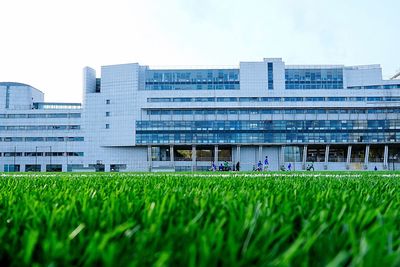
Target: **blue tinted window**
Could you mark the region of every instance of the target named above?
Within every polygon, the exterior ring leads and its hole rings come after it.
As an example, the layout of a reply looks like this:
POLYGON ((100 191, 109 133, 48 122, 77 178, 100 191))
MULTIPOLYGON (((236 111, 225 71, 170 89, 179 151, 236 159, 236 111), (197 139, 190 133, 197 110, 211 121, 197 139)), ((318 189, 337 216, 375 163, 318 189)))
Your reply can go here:
POLYGON ((389 133, 386 129, 393 129, 400 124, 400 120, 312 120, 308 121, 296 120, 262 120, 230 121, 221 120, 217 121, 137 121, 136 126, 136 140, 138 144, 165 143, 185 143, 189 144, 196 143, 252 143, 256 142, 263 143, 279 143, 304 142, 308 143, 343 142, 361 143, 388 142, 392 142, 396 141, 396 137, 400 135, 400 130, 393 130, 389 133))
POLYGON ((239 80, 239 69, 211 69, 207 70, 147 70, 145 74, 145 90, 238 90, 240 85, 239 80))
POLYGON ((273 63, 269 62, 267 65, 268 79, 268 88, 269 90, 273 90, 274 89, 273 80, 273 63))
POLYGON ((327 69, 285 69, 285 83, 286 89, 343 89, 343 70, 340 68, 329 68, 327 69))

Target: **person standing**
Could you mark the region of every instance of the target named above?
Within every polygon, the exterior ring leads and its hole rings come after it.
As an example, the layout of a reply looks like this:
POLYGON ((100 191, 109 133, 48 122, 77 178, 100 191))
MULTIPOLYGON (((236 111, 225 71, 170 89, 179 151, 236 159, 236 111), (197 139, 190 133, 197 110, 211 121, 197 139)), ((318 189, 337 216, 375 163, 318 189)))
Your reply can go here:
POLYGON ((212 171, 214 171, 215 172, 217 167, 216 166, 214 162, 212 162, 212 171))
POLYGON ((291 171, 291 163, 289 163, 287 169, 288 167, 288 171, 291 171))
POLYGON ((238 161, 236 165, 236 171, 240 171, 240 162, 238 161))
POLYGON ((257 165, 257 171, 262 171, 262 164, 260 160, 257 165))
POLYGON ((264 170, 267 171, 269 166, 268 156, 266 156, 264 162, 264 170))
POLYGON ((224 171, 229 171, 229 165, 227 161, 225 161, 224 164, 224 171))

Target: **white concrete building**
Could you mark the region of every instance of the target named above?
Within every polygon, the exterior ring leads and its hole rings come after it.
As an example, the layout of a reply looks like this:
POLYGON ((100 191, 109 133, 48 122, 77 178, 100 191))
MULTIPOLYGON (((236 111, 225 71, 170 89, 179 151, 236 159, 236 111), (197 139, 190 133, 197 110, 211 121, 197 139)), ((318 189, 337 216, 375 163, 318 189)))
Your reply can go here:
POLYGON ((137 64, 103 66, 98 77, 92 68, 84 68, 83 87, 84 95, 83 104, 45 103, 41 91, 24 84, 6 82, 0 83, 0 171, 50 171, 83 170, 111 171, 208 170, 213 162, 218 166, 226 161, 232 170, 240 161, 240 170, 254 170, 260 161, 263 166, 267 155, 269 170, 287 169, 289 164, 292 170, 306 170, 310 165, 316 170, 379 170, 400 169, 400 79, 383 80, 380 65, 357 66, 327 65, 286 65, 280 58, 267 58, 259 62, 241 62, 239 68, 169 69, 154 69, 137 64))

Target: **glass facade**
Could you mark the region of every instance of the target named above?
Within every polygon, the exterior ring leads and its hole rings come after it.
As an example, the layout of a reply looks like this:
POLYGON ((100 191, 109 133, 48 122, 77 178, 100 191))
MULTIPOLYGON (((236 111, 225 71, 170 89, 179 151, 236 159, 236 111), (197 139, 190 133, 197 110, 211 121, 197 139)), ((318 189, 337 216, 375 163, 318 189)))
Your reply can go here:
MULTIPOLYGON (((400 97, 380 97, 376 96, 376 97, 322 97, 215 97, 203 97, 187 98, 189 97, 181 98, 148 98, 146 102, 154 103, 177 102, 287 102, 314 101, 331 101, 335 102, 342 101, 358 101, 356 102, 370 101, 374 102, 379 101, 400 101, 400 97)), ((1 119, 2 114, 0 114, 1 119)))
POLYGON ((240 85, 239 80, 239 69, 215 69, 193 70, 188 69, 186 70, 146 70, 145 75, 145 90, 239 90, 240 85))
POLYGON ((0 126, 0 131, 33 131, 52 130, 78 130, 80 129, 80 125, 40 125, 36 126, 28 125, 19 125, 17 126, 0 126))
POLYGON ((303 147, 299 146, 285 146, 284 149, 284 161, 287 162, 302 162, 303 154, 303 147))
POLYGON ((308 121, 294 120, 274 120, 276 121, 252 120, 249 121, 242 120, 238 121, 136 121, 136 140, 137 144, 202 144, 208 143, 217 144, 232 143, 231 144, 241 143, 245 144, 264 143, 266 144, 277 143, 376 143, 395 142, 400 140, 400 120, 312 120, 308 121))
POLYGON ((400 88, 400 84, 388 84, 386 85, 377 85, 359 86, 350 86, 346 88, 348 89, 396 89, 400 88))
POLYGON ((201 109, 150 109, 146 111, 147 115, 226 115, 230 114, 231 115, 250 114, 254 115, 259 114, 362 114, 395 113, 397 114, 400 113, 400 108, 360 108, 356 109, 352 108, 332 108, 328 109, 316 108, 307 108, 309 109, 301 108, 287 108, 273 109, 257 108, 250 109, 242 108, 220 109, 210 109, 205 108, 201 109))
POLYGON ((47 113, 43 114, 0 114, 0 118, 3 119, 14 119, 33 118, 81 118, 81 114, 79 113, 51 113, 45 114, 47 113))
POLYGON ((329 151, 328 161, 331 162, 346 162, 347 159, 348 147, 344 145, 340 146, 341 145, 337 145, 335 146, 330 146, 329 151))
POLYGON ((81 103, 50 103, 42 102, 38 102, 33 104, 33 108, 36 109, 57 109, 81 109, 82 107, 81 103))
POLYGON ((71 157, 82 157, 84 156, 84 152, 39 152, 33 151, 31 152, 6 152, 0 153, 0 158, 1 156, 4 157, 62 157, 66 156, 71 157))
POLYGON ((325 69, 285 69, 285 83, 286 89, 343 89, 343 68, 327 68, 325 69))
POLYGON ((170 147, 168 146, 159 146, 155 147, 152 147, 151 150, 151 160, 154 161, 170 161, 170 147))

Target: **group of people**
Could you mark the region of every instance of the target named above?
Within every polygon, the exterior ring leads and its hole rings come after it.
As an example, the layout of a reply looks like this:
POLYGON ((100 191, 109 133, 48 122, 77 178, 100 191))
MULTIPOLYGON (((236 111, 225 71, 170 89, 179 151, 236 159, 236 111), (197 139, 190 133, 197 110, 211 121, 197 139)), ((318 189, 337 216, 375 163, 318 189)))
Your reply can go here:
POLYGON ((258 171, 267 171, 269 167, 269 163, 268 156, 266 156, 264 160, 264 165, 260 160, 257 164, 257 168, 253 168, 253 170, 258 171))
MULTIPOLYGON (((230 171, 231 169, 231 168, 226 160, 225 162, 224 160, 224 163, 221 163, 218 168, 218 171, 230 171)), ((213 171, 217 171, 217 167, 215 163, 213 161, 211 164, 211 169, 209 170, 213 171)), ((240 169, 240 164, 238 161, 236 164, 236 171, 239 171, 240 169)))
MULTIPOLYGON (((253 171, 268 171, 269 167, 269 161, 268 156, 265 156, 264 163, 262 163, 260 159, 257 164, 257 168, 254 164, 253 166, 253 171)), ((212 161, 211 165, 210 171, 228 171, 232 170, 227 161, 224 161, 224 163, 222 163, 217 167, 215 163, 213 162, 212 161)), ((281 166, 281 170, 284 171, 291 171, 292 169, 292 164, 288 162, 287 168, 286 170, 284 165, 281 166)), ((314 171, 314 165, 312 161, 310 165, 309 163, 306 168, 307 171, 314 171)), ((233 170, 236 171, 240 171, 240 162, 238 162, 233 166, 233 170)), ((376 168, 375 166, 375 170, 377 170, 376 168)))

